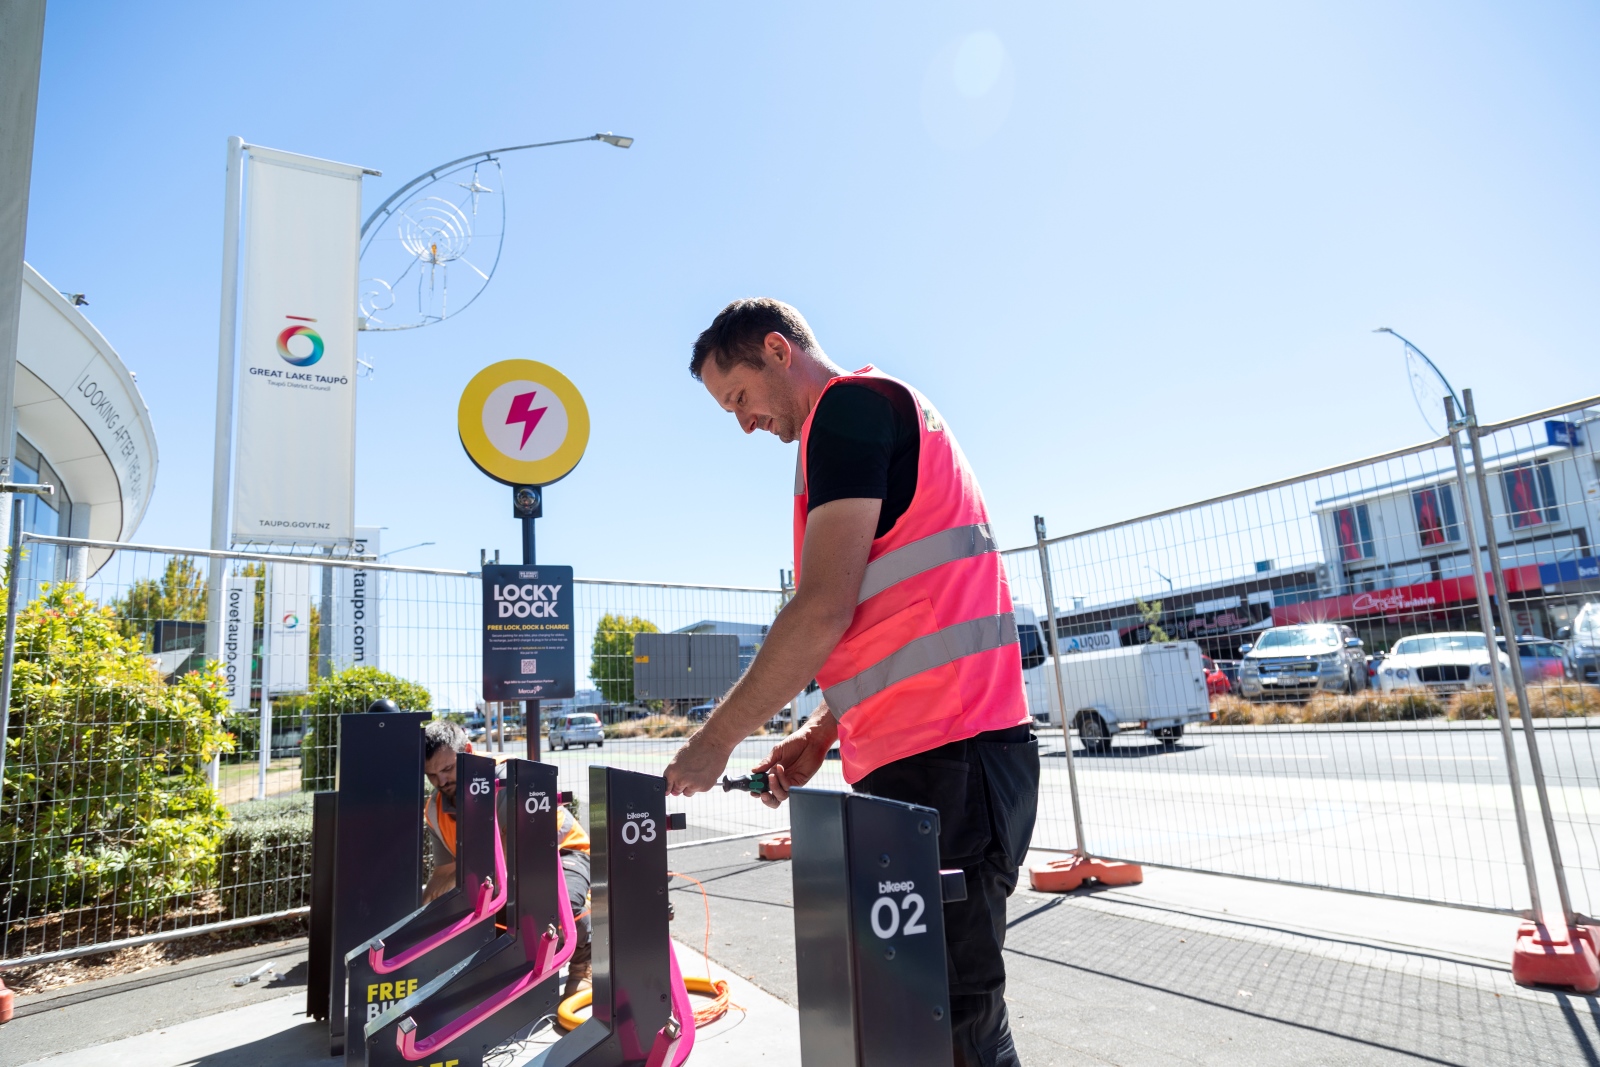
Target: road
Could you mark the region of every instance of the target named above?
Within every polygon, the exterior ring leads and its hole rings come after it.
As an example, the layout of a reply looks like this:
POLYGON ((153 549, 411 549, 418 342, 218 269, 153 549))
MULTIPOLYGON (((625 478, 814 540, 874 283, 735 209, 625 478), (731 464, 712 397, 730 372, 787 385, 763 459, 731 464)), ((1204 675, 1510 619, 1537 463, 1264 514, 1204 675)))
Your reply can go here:
MULTIPOLYGON (((1143 734, 1118 739, 1107 755, 1089 755, 1074 744, 1087 848, 1096 854, 1187 868, 1505 910, 1527 909, 1529 896, 1500 734, 1492 725, 1440 723, 1371 727, 1198 728, 1170 751, 1143 734)), ((1600 909, 1600 730, 1557 728, 1539 731, 1553 810, 1576 905, 1587 914, 1600 909)), ((669 801, 669 810, 686 812, 690 828, 675 841, 780 829, 787 814, 768 809, 748 796, 718 793, 669 801)), ((682 742, 674 739, 609 740, 603 748, 551 753, 546 758, 563 768, 563 785, 587 800, 586 766, 599 763, 658 774, 682 742)), ((1066 760, 1059 731, 1046 731, 1041 738, 1042 779, 1035 847, 1069 849, 1075 846, 1066 760)), ((1516 737, 1536 862, 1546 873, 1546 895, 1554 898, 1542 828, 1521 732, 1516 737)), ((749 740, 738 748, 729 768, 739 772, 765 757, 773 738, 749 740)), ((821 788, 846 788, 838 763, 830 760, 813 784, 821 788)))

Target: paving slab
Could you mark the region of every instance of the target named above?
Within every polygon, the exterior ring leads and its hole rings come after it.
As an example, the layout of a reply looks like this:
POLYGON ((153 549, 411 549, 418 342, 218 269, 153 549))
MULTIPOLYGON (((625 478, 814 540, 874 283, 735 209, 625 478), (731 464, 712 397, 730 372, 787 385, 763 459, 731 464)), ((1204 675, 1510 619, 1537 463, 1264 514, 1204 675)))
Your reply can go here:
POLYGON ((298 1006, 304 1008, 307 944, 305 937, 275 943, 245 947, 118 976, 78 983, 40 994, 17 998, 15 1018, 0 1028, 0 1067, 13 1067, 49 1056, 99 1045, 233 1009, 284 998, 286 992, 298 996, 298 1006), (240 987, 233 981, 270 962, 274 971, 240 987))
MULTIPOLYGON (((1032 1067, 1075 1064, 1162 1065, 1388 1065, 1393 1064, 1600 1065, 1600 999, 1518 987, 1509 980, 1509 918, 1148 867, 1143 886, 1055 895, 1018 890, 1009 910, 1007 997, 1023 1062, 1032 1067)), ((59 991, 47 1012, 25 1000, 24 1016, 0 1031, 0 1065, 160 1067, 329 1064, 323 1027, 301 1017, 303 991, 246 990, 237 995, 265 999, 229 1005, 227 981, 248 962, 233 957, 207 971, 175 972, 165 981, 110 980, 59 991), (159 1025, 138 1036, 126 1035, 145 997, 161 998, 159 1025), (189 997, 182 982, 210 984, 189 997)), ((733 985, 733 999, 744 1008, 700 1033, 693 1062, 704 1067, 799 1064, 790 864, 757 860, 755 841, 735 841, 672 851, 674 932, 686 974, 703 967, 702 948, 733 985)), ((498 1067, 517 1067, 539 1052, 537 1041, 507 1051, 498 1067)))

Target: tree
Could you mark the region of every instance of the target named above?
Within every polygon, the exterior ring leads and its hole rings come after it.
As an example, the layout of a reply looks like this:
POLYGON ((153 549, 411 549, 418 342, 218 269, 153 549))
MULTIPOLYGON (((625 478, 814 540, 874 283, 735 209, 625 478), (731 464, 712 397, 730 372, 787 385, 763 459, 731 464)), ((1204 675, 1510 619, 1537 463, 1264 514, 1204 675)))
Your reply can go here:
POLYGON ((112 609, 99 606, 69 583, 52 586, 18 613, 15 668, 1 804, 7 818, 0 825, 0 910, 13 917, 52 908, 114 907, 118 915, 154 916, 211 885, 225 814, 205 774, 208 763, 231 743, 221 726, 227 702, 220 673, 214 664, 166 684, 145 654, 142 637, 124 634, 112 609))
POLYGON ((141 578, 133 582, 123 596, 112 601, 110 610, 120 621, 120 629, 125 636, 141 638, 147 648, 157 620, 204 621, 207 609, 207 579, 192 557, 175 557, 167 560, 160 579, 141 578))
POLYGON ((335 784, 339 716, 345 713, 364 712, 377 700, 390 699, 403 711, 427 711, 431 709, 431 695, 425 687, 369 666, 351 668, 318 680, 308 692, 283 701, 274 699, 274 707, 284 707, 288 715, 304 710, 310 728, 302 741, 302 788, 306 790, 333 789, 335 784))
POLYGON ((600 619, 593 641, 590 676, 597 686, 606 702, 613 704, 628 704, 634 701, 633 666, 634 635, 638 633, 660 633, 654 624, 641 618, 607 614, 600 619))
POLYGON ((1147 603, 1140 599, 1136 598, 1136 605, 1142 619, 1147 627, 1151 643, 1165 643, 1173 640, 1159 624, 1162 617, 1162 601, 1158 600, 1153 602, 1147 603))

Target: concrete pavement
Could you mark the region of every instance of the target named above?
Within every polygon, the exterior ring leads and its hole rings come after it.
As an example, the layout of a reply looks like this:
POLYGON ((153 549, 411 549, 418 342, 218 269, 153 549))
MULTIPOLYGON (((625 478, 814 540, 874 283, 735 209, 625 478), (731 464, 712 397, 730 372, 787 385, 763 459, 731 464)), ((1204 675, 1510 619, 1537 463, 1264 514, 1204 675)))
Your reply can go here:
MULTIPOLYGON (((1008 939, 1009 1003, 1023 1060, 1030 1067, 1073 1064, 1166 1065, 1375 1065, 1431 1063, 1485 1066, 1600 1064, 1600 1000, 1516 987, 1509 978, 1509 956, 1515 921, 1504 917, 1152 868, 1142 886, 1055 896, 1020 890, 1013 899, 1008 939)), ((240 994, 267 998, 219 1011, 233 974, 253 969, 254 961, 238 959, 209 971, 144 977, 137 989, 79 989, 41 1013, 25 998, 22 1018, 0 1031, 4 1066, 40 1063, 40 1067, 176 1067, 180 1065, 326 1067, 325 1029, 300 1017, 303 993, 291 965, 288 985, 240 994), (140 994, 172 1006, 172 1020, 141 1035, 101 1042, 133 1013, 115 1003, 140 994), (212 1015, 180 1020, 179 1003, 197 999, 211 1005, 212 1015), (57 1040, 78 1049, 45 1058, 57 1040)), ((710 955, 734 977, 734 1000, 746 1008, 701 1034, 692 1064, 799 1063, 789 864, 756 861, 753 842, 727 842, 673 852, 672 868, 703 883, 711 907, 710 955)), ((693 974, 706 930, 700 887, 678 878, 673 889, 681 965, 693 974)), ((506 1067, 526 1062, 539 1051, 533 1043, 506 1056, 506 1067)))

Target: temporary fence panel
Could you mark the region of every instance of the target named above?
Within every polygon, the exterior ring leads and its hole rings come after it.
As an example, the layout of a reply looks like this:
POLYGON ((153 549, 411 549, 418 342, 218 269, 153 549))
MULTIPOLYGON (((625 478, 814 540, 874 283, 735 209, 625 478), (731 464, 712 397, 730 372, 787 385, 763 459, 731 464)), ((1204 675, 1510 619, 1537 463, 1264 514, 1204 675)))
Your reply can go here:
MULTIPOLYGON (((1509 658, 1514 647, 1538 743, 1556 849, 1562 862, 1571 907, 1584 916, 1600 909, 1600 842, 1596 832, 1600 809, 1600 735, 1591 725, 1600 725, 1600 550, 1594 540, 1600 519, 1600 408, 1577 407, 1481 428, 1478 434, 1483 466, 1470 472, 1476 501, 1479 484, 1485 489, 1504 575, 1512 634, 1500 633, 1498 643, 1509 658)), ((1520 720, 1520 705, 1513 703, 1512 715, 1520 720)))
MULTIPOLYGON (((1494 668, 1468 542, 1469 515, 1484 532, 1474 464, 1459 478, 1448 439, 1006 552, 1030 707, 1041 722, 1043 778, 1034 844, 1153 864, 1504 912, 1530 907, 1506 752, 1490 684, 1494 668)), ((480 579, 476 574, 322 557, 170 550, 28 534, 21 561, 13 691, 0 805, 0 961, 34 960, 304 911, 309 877, 309 792, 333 787, 338 717, 382 697, 464 720, 476 746, 520 752, 526 743, 522 706, 482 704, 480 579), (207 576, 214 556, 236 608, 215 681, 190 672, 204 657, 207 576)), ((1600 444, 1600 413, 1580 405, 1482 429, 1483 474, 1547 786, 1549 819, 1576 911, 1592 913, 1600 886, 1600 735, 1600 444)), ((577 698, 542 704, 543 725, 593 713, 606 727, 601 748, 580 747, 561 730, 542 750, 585 809, 590 763, 660 774, 709 709, 709 696, 643 700, 634 689, 638 633, 731 634, 743 670, 759 650, 788 590, 576 579, 577 698)), ((672 847, 782 829, 788 816, 742 793, 669 799, 690 825, 672 847)), ((808 692, 731 754, 729 773, 745 773, 820 703, 808 692)), ((1542 874, 1549 851, 1521 726, 1511 733, 1542 874)), ((844 789, 839 762, 827 761, 813 785, 844 789)))
MULTIPOLYGON (((382 697, 463 720, 476 747, 521 752, 527 741, 520 704, 484 706, 481 696, 481 579, 469 572, 344 563, 301 554, 286 558, 118 546, 91 578, 53 586, 28 570, 37 553, 85 553, 93 542, 25 539, 15 652, 16 668, 0 816, 0 960, 36 959, 303 911, 308 901, 311 791, 335 788, 338 717, 382 697), (232 655, 203 674, 208 557, 217 555, 236 598, 232 655), (360 613, 346 603, 360 589, 360 613), (231 695, 223 667, 234 671, 231 695)), ((580 700, 544 703, 543 722, 576 709, 603 714, 612 735, 601 749, 543 748, 585 807, 589 763, 660 773, 699 717, 687 701, 633 702, 632 641, 637 632, 684 630, 737 635, 741 666, 749 664, 781 602, 781 590, 581 580, 575 582, 580 700)), ((748 796, 717 793, 672 803, 691 826, 674 844, 781 828, 785 817, 748 796)), ((767 755, 785 721, 738 748, 729 767, 738 774, 767 755)))
POLYGON ((1066 732, 1046 736, 1038 847, 1084 847, 1098 856, 1505 912, 1523 912, 1530 902, 1502 739, 1488 689, 1492 668, 1465 537, 1465 494, 1446 440, 1012 551, 1004 554, 1023 626, 1041 625, 1025 680, 1031 707, 1066 732), (1074 743, 1085 841, 1074 840, 1065 783, 1066 743, 1074 743), (1061 641, 1061 707, 1040 560, 1048 559, 1061 641))

